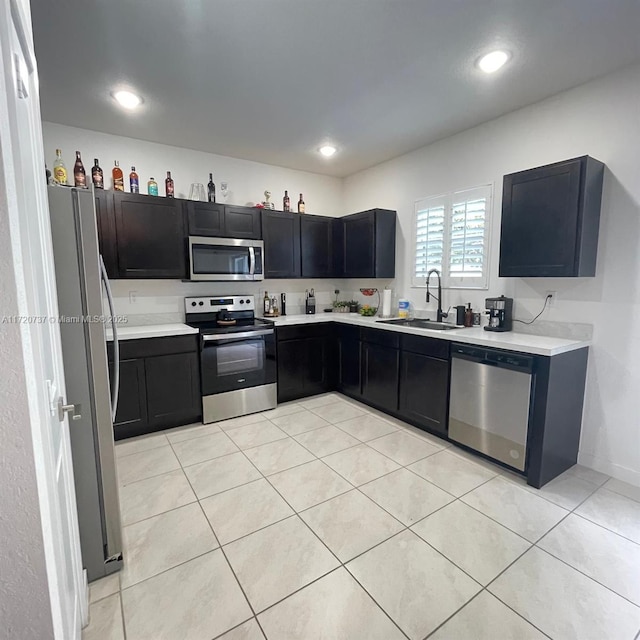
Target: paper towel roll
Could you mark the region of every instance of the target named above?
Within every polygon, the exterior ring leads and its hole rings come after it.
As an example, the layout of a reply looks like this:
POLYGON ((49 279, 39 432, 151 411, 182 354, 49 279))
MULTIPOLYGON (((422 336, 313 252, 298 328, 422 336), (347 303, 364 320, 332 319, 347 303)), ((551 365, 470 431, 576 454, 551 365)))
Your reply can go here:
POLYGON ((386 317, 390 317, 391 313, 391 305, 392 289, 384 289, 382 299, 382 316, 386 318, 386 317))

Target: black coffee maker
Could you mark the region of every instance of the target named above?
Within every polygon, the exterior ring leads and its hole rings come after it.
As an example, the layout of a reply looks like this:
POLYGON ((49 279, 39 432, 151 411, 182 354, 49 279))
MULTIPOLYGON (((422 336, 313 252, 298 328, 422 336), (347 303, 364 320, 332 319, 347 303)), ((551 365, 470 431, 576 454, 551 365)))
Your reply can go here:
POLYGON ((486 312, 489 317, 488 325, 483 328, 487 331, 506 332, 512 330, 513 318, 513 299, 503 296, 495 298, 487 298, 485 301, 486 312))

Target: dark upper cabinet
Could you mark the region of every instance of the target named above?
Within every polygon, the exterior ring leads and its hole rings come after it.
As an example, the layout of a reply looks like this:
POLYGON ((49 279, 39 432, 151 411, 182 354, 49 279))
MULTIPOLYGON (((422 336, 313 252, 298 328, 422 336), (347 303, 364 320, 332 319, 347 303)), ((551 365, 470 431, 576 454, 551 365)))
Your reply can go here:
POLYGON ((201 397, 200 393, 199 360, 198 354, 194 352, 154 356, 146 359, 146 375, 147 409, 149 424, 153 429, 167 427, 188 422, 197 418, 200 412, 201 397))
POLYGON ((244 239, 262 239, 261 218, 261 210, 250 207, 225 206, 225 237, 244 239))
POLYGON ((244 207, 228 206, 216 203, 187 201, 186 204, 189 235, 201 236, 224 237, 243 239, 262 239, 260 210, 250 207, 244 207))
POLYGON ((335 248, 339 254, 335 260, 339 276, 348 278, 361 277, 394 278, 395 272, 396 212, 382 209, 374 209, 340 218, 341 229, 336 234, 339 245, 335 248))
POLYGON ((222 204, 203 202, 189 201, 186 204, 189 235, 198 236, 203 236, 224 237, 224 222, 225 206, 222 204))
POLYGON ((186 250, 182 200, 119 192, 113 193, 117 241, 118 263, 118 273, 120 278, 169 278, 182 279, 187 277, 185 256, 186 250))
POLYGON ((447 426, 450 364, 449 359, 449 341, 413 336, 402 336, 400 360, 399 413, 412 423, 442 435, 447 435, 447 426))
POLYGON ((100 189, 94 189, 97 228, 100 254, 102 255, 109 278, 119 278, 115 218, 113 208, 113 192, 100 189))
POLYGON ((264 273, 264 278, 296 278, 301 276, 300 244, 300 214, 262 210, 262 232, 265 246, 264 273))
POLYGON ((361 363, 362 397, 371 404, 390 411, 398 411, 398 391, 400 366, 399 355, 399 334, 382 330, 368 329, 361 329, 361 363))
POLYGON ((327 278, 334 276, 333 241, 333 230, 336 219, 324 216, 308 215, 303 215, 300 219, 301 247, 301 274, 303 278, 327 278))
POLYGON ((595 275, 599 225, 604 169, 604 164, 588 156, 585 156, 504 176, 502 212, 499 275, 503 277, 574 277, 595 275))

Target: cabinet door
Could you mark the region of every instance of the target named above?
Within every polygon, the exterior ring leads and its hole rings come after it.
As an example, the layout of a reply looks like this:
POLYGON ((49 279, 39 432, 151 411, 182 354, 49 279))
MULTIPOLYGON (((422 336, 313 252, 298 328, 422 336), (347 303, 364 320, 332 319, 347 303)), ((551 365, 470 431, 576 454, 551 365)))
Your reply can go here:
POLYGON ((384 409, 396 411, 398 406, 399 360, 399 349, 363 342, 362 347, 362 396, 370 403, 384 409))
POLYGON ((348 395, 356 397, 361 396, 361 345, 359 335, 359 329, 355 327, 338 326, 338 351, 337 358, 338 362, 337 383, 337 388, 342 392, 348 395))
POLYGON ((113 198, 113 193, 100 189, 94 189, 97 228, 100 254, 102 255, 109 278, 118 278, 116 231, 113 198))
POLYGON ((306 339, 306 345, 307 365, 304 380, 304 390, 306 396, 317 394, 329 390, 331 384, 330 365, 330 339, 325 337, 315 337, 306 339))
POLYGON ((145 359, 147 394, 147 403, 149 424, 152 429, 171 427, 194 422, 201 417, 201 403, 198 354, 193 352, 149 357, 145 359))
MULTIPOLYGON (((120 375, 118 403, 114 426, 114 436, 116 440, 148 432, 148 421, 146 395, 145 368, 145 360, 141 358, 120 360, 120 375)), ((113 363, 109 362, 110 368, 113 372, 113 363)))
POLYGON ((578 230, 581 162, 577 160, 561 163, 508 175, 504 177, 500 253, 500 277, 559 277, 575 275, 578 230))
POLYGON ((333 276, 333 224, 336 219, 320 216, 303 215, 300 220, 301 230, 301 271, 302 277, 315 278, 325 278, 333 276))
POLYGON ((163 278, 182 279, 187 277, 185 258, 186 249, 183 216, 182 201, 174 199, 118 192, 114 194, 115 215, 117 236, 119 275, 123 278, 163 278))
POLYGON ((343 218, 343 251, 344 277, 375 277, 374 259, 375 245, 375 219, 374 212, 364 212, 343 218))
POLYGON ((262 211, 262 228, 265 254, 264 263, 265 278, 299 278, 301 273, 300 256, 300 215, 282 212, 262 211))
POLYGON ((225 206, 225 237, 243 239, 262 239, 261 220, 261 211, 255 208, 245 207, 225 206))
POLYGON ((278 377, 277 382, 278 402, 282 402, 298 398, 303 397, 304 393, 304 380, 307 370, 307 358, 306 339, 301 338, 289 340, 278 341, 277 346, 277 363, 278 377))
POLYGON ((221 204, 202 202, 188 201, 186 205, 189 235, 200 236, 224 237, 224 219, 225 207, 221 204))
POLYGON ((447 431, 447 421, 449 378, 449 362, 421 354, 403 351, 401 355, 400 395, 399 407, 400 413, 419 426, 446 435, 447 431))

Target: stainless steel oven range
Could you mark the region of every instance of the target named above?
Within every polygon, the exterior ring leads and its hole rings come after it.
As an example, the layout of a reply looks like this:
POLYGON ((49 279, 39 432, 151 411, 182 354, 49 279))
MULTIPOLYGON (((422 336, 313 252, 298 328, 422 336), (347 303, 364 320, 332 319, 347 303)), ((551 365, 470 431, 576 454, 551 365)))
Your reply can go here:
POLYGON ((201 386, 203 409, 203 422, 208 423, 266 410, 276 407, 277 401, 275 332, 273 323, 255 318, 255 300, 253 295, 231 296, 185 297, 186 324, 199 329, 200 343, 201 386))

